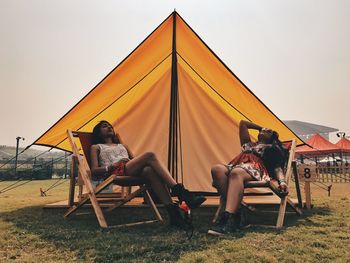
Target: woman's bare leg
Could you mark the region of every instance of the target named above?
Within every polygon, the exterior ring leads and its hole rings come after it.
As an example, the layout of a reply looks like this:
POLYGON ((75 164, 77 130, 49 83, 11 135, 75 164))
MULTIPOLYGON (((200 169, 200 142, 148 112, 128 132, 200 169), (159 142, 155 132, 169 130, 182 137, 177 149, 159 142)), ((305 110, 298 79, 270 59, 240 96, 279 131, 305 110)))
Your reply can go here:
POLYGON ((168 205, 172 203, 173 203, 168 189, 165 185, 165 184, 161 182, 151 167, 147 167, 143 169, 143 171, 137 176, 141 176, 144 178, 148 180, 150 186, 153 191, 164 205, 168 205))
POLYGON ((230 171, 223 165, 220 164, 213 167, 212 166, 211 172, 213 181, 213 185, 218 191, 218 193, 222 196, 226 198, 228 181, 228 178, 227 173, 230 171))
POLYGON ((146 153, 141 155, 129 161, 126 165, 126 170, 128 175, 132 176, 136 176, 142 172, 144 168, 148 166, 152 168, 155 173, 161 181, 169 187, 171 188, 177 184, 175 180, 172 178, 170 173, 164 165, 157 159, 156 155, 152 152, 148 152, 146 153))
POLYGON ((217 189, 219 194, 220 194, 220 207, 224 209, 225 209, 226 205, 226 200, 228 181, 228 177, 227 173, 229 172, 228 168, 223 165, 219 164, 212 167, 211 171, 213 183, 213 186, 217 189))
MULTIPOLYGON (((133 164, 125 169, 128 176, 140 176, 148 180, 148 183, 151 187, 154 192, 161 201, 165 206, 166 211, 168 212, 170 225, 173 226, 183 228, 187 227, 187 224, 181 215, 179 206, 172 201, 168 188, 163 182, 158 175, 151 166, 146 166, 143 168, 139 168, 147 162, 141 159, 141 161, 137 161, 133 164)), ((126 164, 128 165, 131 161, 126 164)))
POLYGON ((126 165, 126 174, 135 176, 139 173, 146 167, 151 167, 157 176, 157 180, 164 184, 168 187, 172 189, 172 193, 177 196, 180 202, 185 201, 188 206, 192 209, 199 207, 206 199, 204 196, 194 194, 186 189, 182 184, 178 184, 171 176, 170 173, 163 164, 159 161, 154 153, 150 152, 139 156, 129 161, 126 165))
POLYGON ((244 182, 254 180, 244 169, 240 168, 234 168, 228 177, 227 196, 226 205, 226 209, 224 210, 230 213, 236 213, 238 209, 243 198, 244 188, 244 182))

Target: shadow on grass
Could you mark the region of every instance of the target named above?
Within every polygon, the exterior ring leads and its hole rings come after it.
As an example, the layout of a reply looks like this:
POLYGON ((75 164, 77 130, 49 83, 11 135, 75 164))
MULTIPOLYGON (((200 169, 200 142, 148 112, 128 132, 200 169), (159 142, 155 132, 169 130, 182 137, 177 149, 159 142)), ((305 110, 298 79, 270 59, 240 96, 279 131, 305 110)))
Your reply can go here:
MULTIPOLYGON (((79 260, 96 261, 146 261, 150 262, 167 261, 177 261, 182 254, 191 251, 198 251, 205 250, 206 246, 214 243, 215 239, 209 238, 204 234, 196 232, 190 241, 184 231, 173 229, 164 224, 157 223, 137 226, 105 230, 100 228, 94 215, 90 209, 82 209, 80 214, 74 215, 67 219, 63 218, 64 210, 43 210, 41 206, 34 206, 20 209, 6 213, 1 213, 0 215, 3 220, 9 222, 15 226, 14 230, 11 230, 13 235, 20 235, 25 239, 24 233, 29 233, 37 235, 45 242, 49 242, 61 249, 65 249, 73 252, 77 255, 79 260)), ((110 225, 153 219, 152 213, 147 209, 138 209, 125 208, 121 209, 117 209, 110 213, 105 213, 106 219, 110 225)), ((198 211, 198 217, 195 221, 195 225, 199 221, 203 221, 209 219, 207 211, 198 211), (206 217, 202 220, 202 214, 206 217)), ((210 224, 206 223, 201 223, 203 229, 210 224)), ((160 212, 165 216, 164 211, 160 212)))
POLYGON ((327 217, 331 214, 331 210, 327 207, 314 207, 313 209, 307 210, 303 209, 303 214, 299 215, 292 211, 291 210, 286 213, 284 221, 284 227, 280 229, 273 228, 277 222, 278 210, 258 210, 254 212, 249 211, 248 213, 249 223, 253 225, 244 231, 246 232, 277 233, 278 234, 287 230, 288 228, 293 227, 309 226, 310 227, 320 227, 325 226, 323 223, 317 222, 311 219, 314 215, 327 217))
MULTIPOLYGON (((202 208, 194 211, 194 219, 195 233, 190 241, 184 231, 173 229, 164 224, 157 223, 123 228, 103 230, 99 227, 95 216, 90 209, 81 209, 82 214, 73 215, 68 219, 63 218, 64 210, 43 210, 41 206, 34 206, 20 209, 0 215, 4 220, 16 226, 20 231, 13 230, 15 235, 21 233, 30 233, 38 235, 44 241, 53 243, 56 247, 75 252, 79 260, 110 261, 145 261, 149 262, 168 261, 177 261, 184 253, 205 250, 209 247, 214 246, 218 239, 207 235, 206 233, 211 224, 212 219, 215 212, 215 208, 202 208)), ((110 213, 105 213, 107 221, 111 225, 151 219, 153 216, 149 209, 140 209, 124 208, 117 209, 110 213)), ((327 215, 330 211, 325 208, 316 208, 299 217, 294 214, 287 214, 286 221, 287 227, 315 223, 307 221, 306 217, 315 214, 327 215)), ((276 214, 254 213, 249 216, 257 223, 274 225, 277 218, 276 214)), ((254 228, 238 232, 223 239, 230 240, 236 240, 241 238, 248 232, 269 232, 279 234, 277 230, 254 228)), ((161 210, 162 215, 166 218, 165 211, 161 210)))

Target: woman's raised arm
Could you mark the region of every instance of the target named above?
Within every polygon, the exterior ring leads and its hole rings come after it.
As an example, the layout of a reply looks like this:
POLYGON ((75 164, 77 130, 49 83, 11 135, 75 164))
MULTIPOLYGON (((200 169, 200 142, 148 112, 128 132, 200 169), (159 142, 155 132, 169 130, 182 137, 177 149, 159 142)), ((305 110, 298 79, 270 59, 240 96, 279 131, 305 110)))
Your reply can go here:
POLYGON ((262 127, 254 123, 248 121, 242 120, 241 119, 239 126, 239 133, 241 145, 251 142, 251 141, 248 129, 253 129, 261 131, 262 127))

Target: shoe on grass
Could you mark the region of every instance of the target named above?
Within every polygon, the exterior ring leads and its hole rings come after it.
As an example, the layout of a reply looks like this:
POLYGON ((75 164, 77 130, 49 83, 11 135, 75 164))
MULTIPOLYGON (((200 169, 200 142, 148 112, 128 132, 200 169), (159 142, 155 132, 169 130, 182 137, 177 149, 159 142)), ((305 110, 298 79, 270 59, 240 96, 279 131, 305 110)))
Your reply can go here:
POLYGON ((178 205, 173 203, 173 204, 166 205, 165 207, 168 213, 169 217, 169 225, 177 228, 186 230, 190 228, 190 226, 189 222, 187 222, 182 213, 181 209, 178 205))
POLYGON ((244 208, 240 207, 237 212, 236 215, 236 224, 237 229, 244 229, 250 226, 247 215, 246 210, 244 208))
POLYGON ((180 204, 181 203, 184 201, 187 204, 189 208, 194 209, 200 206, 206 199, 203 195, 199 195, 195 193, 191 192, 185 188, 184 187, 182 184, 177 184, 173 187, 172 188, 172 193, 177 196, 178 196, 180 204))
POLYGON ((220 218, 217 223, 212 226, 208 231, 208 234, 216 236, 222 236, 236 232, 238 228, 237 227, 237 214, 230 213, 226 211, 224 212, 223 212, 220 218))

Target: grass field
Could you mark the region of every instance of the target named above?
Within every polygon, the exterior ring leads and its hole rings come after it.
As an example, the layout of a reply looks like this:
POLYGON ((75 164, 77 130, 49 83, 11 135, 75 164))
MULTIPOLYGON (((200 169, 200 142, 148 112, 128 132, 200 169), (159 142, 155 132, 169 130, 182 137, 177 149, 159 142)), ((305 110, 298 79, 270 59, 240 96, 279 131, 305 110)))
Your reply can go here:
MULTIPOLYGON (((214 208, 201 208, 194 212, 195 233, 192 239, 188 240, 184 232, 172 229, 165 225, 155 224, 117 229, 100 230, 94 216, 88 209, 81 214, 68 219, 63 219, 63 210, 42 210, 43 204, 67 199, 67 182, 49 191, 47 197, 39 197, 39 188, 47 189, 54 181, 35 181, 8 192, 0 194, 0 262, 172 262, 176 261, 183 262, 350 262, 350 183, 333 184, 331 197, 323 190, 313 187, 313 198, 314 208, 305 212, 301 217, 289 213, 286 218, 286 227, 279 231, 265 228, 251 228, 223 238, 210 237, 206 233, 214 213, 214 208)), ((123 208, 107 214, 107 219, 111 224, 153 217, 146 209, 137 209, 123 208)), ((270 213, 250 214, 254 222, 263 223, 273 223, 276 219, 276 214, 270 213)), ((1 182, 0 189, 6 186, 10 182, 1 182)))

